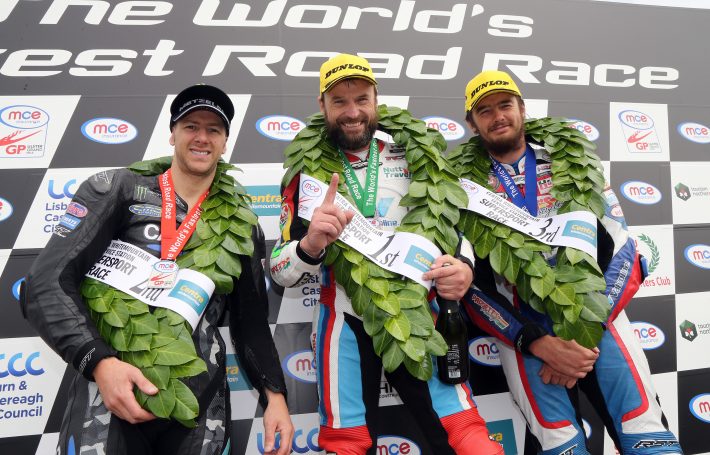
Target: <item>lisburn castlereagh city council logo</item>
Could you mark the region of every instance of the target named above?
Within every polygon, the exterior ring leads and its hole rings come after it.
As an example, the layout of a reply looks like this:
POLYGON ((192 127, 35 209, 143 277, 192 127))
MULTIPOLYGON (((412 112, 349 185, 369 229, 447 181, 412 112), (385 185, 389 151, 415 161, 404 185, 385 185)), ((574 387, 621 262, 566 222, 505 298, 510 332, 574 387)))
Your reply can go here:
POLYGON ((679 325, 681 336, 691 342, 696 338, 697 338, 698 334, 696 326, 691 322, 687 320, 679 325))

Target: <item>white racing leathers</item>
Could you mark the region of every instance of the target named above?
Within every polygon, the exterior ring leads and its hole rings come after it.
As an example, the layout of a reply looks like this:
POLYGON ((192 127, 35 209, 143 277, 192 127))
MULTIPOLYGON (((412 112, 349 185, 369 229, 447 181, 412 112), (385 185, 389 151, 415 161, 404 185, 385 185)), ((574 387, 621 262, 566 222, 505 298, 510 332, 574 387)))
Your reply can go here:
MULTIPOLYGON (((582 390, 596 409, 620 452, 626 455, 682 453, 677 439, 668 429, 652 383, 648 363, 623 310, 635 293, 645 277, 643 261, 637 252, 634 240, 629 237, 621 208, 612 190, 608 187, 603 193, 607 204, 605 216, 598 224, 598 262, 604 273, 611 310, 599 347, 600 355, 592 371, 570 391, 561 386, 543 384, 538 374, 543 362, 526 351, 530 343, 543 334, 553 334, 551 321, 547 316, 537 312, 519 298, 510 283, 492 270, 488 259, 475 258, 475 289, 466 296, 464 307, 468 315, 477 325, 504 342, 500 349, 500 357, 511 393, 526 418, 530 431, 537 441, 537 452, 545 455, 572 454, 589 454, 576 402, 578 390, 582 390)), ((561 205, 550 193, 552 182, 550 156, 543 150, 536 150, 538 217, 554 216, 561 205)), ((521 190, 525 192, 524 157, 517 164, 504 166, 521 190)), ((498 195, 507 199, 507 194, 495 175, 490 174, 489 184, 498 195)))

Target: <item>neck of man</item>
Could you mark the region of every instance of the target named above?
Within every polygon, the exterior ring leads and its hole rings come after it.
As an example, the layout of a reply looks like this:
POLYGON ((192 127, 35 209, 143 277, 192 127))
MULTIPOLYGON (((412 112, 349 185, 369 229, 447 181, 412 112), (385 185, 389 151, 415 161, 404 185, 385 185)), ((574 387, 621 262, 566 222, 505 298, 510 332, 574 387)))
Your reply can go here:
POLYGON ((495 158, 499 162, 507 164, 511 164, 515 163, 520 160, 525 153, 527 145, 523 138, 518 145, 505 151, 493 150, 489 149, 488 152, 491 157, 495 158))
POLYGON ((173 161, 171 168, 174 187, 175 192, 188 204, 188 211, 196 204, 201 196, 211 187, 216 172, 215 168, 210 174, 204 175, 196 175, 183 172, 173 161))

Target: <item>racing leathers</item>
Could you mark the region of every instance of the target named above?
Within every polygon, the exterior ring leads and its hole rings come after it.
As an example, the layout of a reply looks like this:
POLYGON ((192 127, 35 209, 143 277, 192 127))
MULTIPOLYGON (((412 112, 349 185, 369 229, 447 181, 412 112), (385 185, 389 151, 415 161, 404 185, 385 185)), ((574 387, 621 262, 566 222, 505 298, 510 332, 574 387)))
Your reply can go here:
MULTIPOLYGON (((277 283, 286 287, 293 287, 309 282, 318 274, 321 285, 320 302, 315 311, 312 337, 316 363, 320 421, 319 445, 329 453, 341 455, 364 454, 377 439, 375 424, 381 384, 382 360, 375 354, 371 339, 365 332, 361 318, 356 315, 343 287, 335 281, 333 269, 322 264, 323 257, 311 258, 299 247, 299 240, 307 234, 307 228, 298 216, 300 179, 297 175, 282 190, 281 238, 271 257, 271 275, 277 283)), ((429 382, 416 379, 403 366, 385 375, 418 423, 436 454, 502 454, 502 447, 490 440, 484 422, 478 413, 468 383, 452 386, 441 383, 435 371, 429 382)), ((398 204, 409 188, 410 177, 403 149, 379 140, 380 160, 378 174, 375 216, 368 219, 381 230, 395 230, 408 210, 398 204)), ((369 150, 346 155, 360 182, 364 185, 369 150)), ((437 309, 434 299, 431 306, 437 309)))
MULTIPOLYGON (((653 386, 647 360, 632 331, 624 309, 645 278, 644 261, 637 253, 634 240, 629 237, 621 208, 611 188, 606 188, 603 194, 606 204, 605 216, 598 223, 598 262, 604 274, 611 311, 599 346, 600 354, 592 372, 577 383, 596 409, 620 452, 626 454, 682 453, 677 440, 668 429, 653 386)), ((575 389, 569 392, 561 385, 545 385, 538 374, 543 362, 528 352, 529 344, 545 334, 553 335, 551 320, 521 300, 509 282, 492 270, 489 260, 476 257, 474 287, 463 300, 466 313, 478 326, 507 345, 500 348, 500 358, 511 393, 527 420, 529 430, 536 439, 538 454, 587 454, 584 431, 577 415, 575 389)), ((538 217, 548 217, 556 214, 562 204, 551 195, 552 184, 551 158, 544 149, 535 149, 538 217)), ((520 190, 525 193, 525 154, 516 164, 502 164, 520 190)), ((510 199, 498 177, 491 171, 488 183, 499 196, 510 199)))
MULTIPOLYGON (((255 251, 252 257, 239 256, 243 271, 230 294, 212 296, 193 334, 196 352, 206 363, 207 371, 184 380, 197 398, 200 411, 195 429, 187 429, 174 420, 158 419, 140 424, 131 424, 109 413, 93 380, 93 370, 99 361, 116 353, 101 337, 80 295, 79 286, 86 274, 102 255, 111 241, 117 239, 134 245, 155 256, 160 257, 161 194, 157 176, 142 176, 125 169, 100 172, 83 183, 67 209, 66 221, 58 224, 48 244, 35 261, 26 278, 23 300, 26 316, 45 342, 80 373, 73 379, 59 437, 58 454, 197 454, 221 454, 230 452, 230 415, 229 392, 226 380, 226 347, 219 330, 225 318, 225 310, 229 308, 231 334, 239 356, 253 385, 259 390, 262 404, 266 404, 264 388, 285 394, 285 384, 278 357, 267 322, 267 299, 262 265, 265 257, 263 233, 257 225, 252 232, 255 251)), ((176 200, 178 225, 186 218, 187 204, 178 196, 176 200)))

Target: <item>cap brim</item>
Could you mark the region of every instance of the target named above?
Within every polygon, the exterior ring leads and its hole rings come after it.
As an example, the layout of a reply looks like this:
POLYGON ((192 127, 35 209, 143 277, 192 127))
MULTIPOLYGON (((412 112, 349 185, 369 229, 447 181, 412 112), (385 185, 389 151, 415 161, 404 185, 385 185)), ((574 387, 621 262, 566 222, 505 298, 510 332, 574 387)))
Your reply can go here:
POLYGON ((177 115, 171 118, 171 122, 175 123, 188 114, 192 112, 200 110, 204 110, 209 111, 215 113, 224 123, 228 130, 230 123, 230 121, 223 112, 211 105, 207 104, 196 104, 188 108, 181 112, 177 115))
POLYGON ((481 96, 472 104, 470 108, 468 108, 467 112, 469 112, 475 108, 478 103, 489 95, 497 93, 508 93, 516 96, 520 96, 522 95, 518 92, 513 90, 503 89, 491 89, 481 96))
POLYGON ((337 78, 327 83, 324 87, 321 93, 325 93, 338 83, 344 80, 349 79, 361 79, 365 80, 369 82, 373 85, 377 85, 377 81, 370 77, 362 75, 356 75, 344 75, 337 78))

